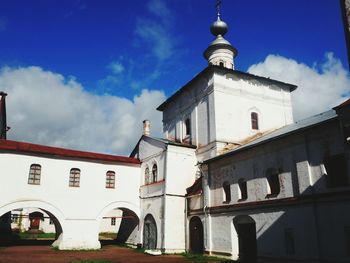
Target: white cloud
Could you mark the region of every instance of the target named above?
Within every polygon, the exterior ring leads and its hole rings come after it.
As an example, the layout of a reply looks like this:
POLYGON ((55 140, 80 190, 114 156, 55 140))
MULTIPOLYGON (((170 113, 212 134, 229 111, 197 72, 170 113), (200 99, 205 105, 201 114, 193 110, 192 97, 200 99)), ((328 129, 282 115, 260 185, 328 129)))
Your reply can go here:
POLYGON ((125 69, 122 63, 118 61, 114 61, 108 65, 108 68, 113 72, 111 73, 118 74, 122 73, 125 69))
POLYGON ((152 135, 160 136, 161 126, 161 113, 154 109, 166 98, 162 91, 143 89, 141 93, 130 100, 120 97, 91 95, 75 79, 67 79, 59 74, 44 70, 39 67, 11 68, 1 68, 0 75, 0 88, 8 94, 7 101, 7 110, 8 124, 11 128, 8 134, 9 139, 90 151, 107 152, 117 154, 129 154, 142 133, 142 120, 149 119, 152 125, 152 135))
POLYGON ((303 119, 311 115, 317 114, 328 110, 342 102, 350 95, 350 77, 348 73, 344 68, 339 59, 335 58, 332 53, 327 53, 325 57, 325 61, 321 63, 315 63, 312 68, 302 63, 277 55, 268 55, 264 61, 253 65, 248 69, 250 73, 267 77, 289 83, 299 86, 292 94, 293 111, 295 120, 303 119))

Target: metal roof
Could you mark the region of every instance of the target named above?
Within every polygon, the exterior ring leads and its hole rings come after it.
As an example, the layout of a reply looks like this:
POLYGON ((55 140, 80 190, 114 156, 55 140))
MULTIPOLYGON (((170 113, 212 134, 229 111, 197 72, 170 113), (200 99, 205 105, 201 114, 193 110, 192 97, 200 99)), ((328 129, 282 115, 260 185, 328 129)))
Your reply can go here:
POLYGON ((294 133, 298 132, 302 130, 307 129, 320 124, 327 121, 337 118, 337 114, 334 110, 330 110, 320 114, 312 116, 306 119, 301 120, 289 125, 283 127, 276 130, 248 143, 241 146, 231 151, 226 153, 204 161, 204 163, 208 163, 234 154, 241 151, 257 146, 261 144, 269 142, 288 135, 294 133))

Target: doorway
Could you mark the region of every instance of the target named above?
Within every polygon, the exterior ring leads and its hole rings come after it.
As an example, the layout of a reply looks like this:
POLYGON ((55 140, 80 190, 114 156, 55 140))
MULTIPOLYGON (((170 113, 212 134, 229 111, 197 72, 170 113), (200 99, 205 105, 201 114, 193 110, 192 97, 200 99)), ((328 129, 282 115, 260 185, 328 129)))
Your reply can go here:
POLYGON ((157 245, 157 230, 156 223, 152 215, 150 214, 148 214, 145 218, 144 222, 143 237, 143 247, 147 249, 156 249, 157 245))
POLYGON ((190 250, 192 253, 196 253, 201 254, 204 252, 204 243, 203 226, 201 221, 199 217, 195 216, 196 217, 192 217, 190 221, 190 250))

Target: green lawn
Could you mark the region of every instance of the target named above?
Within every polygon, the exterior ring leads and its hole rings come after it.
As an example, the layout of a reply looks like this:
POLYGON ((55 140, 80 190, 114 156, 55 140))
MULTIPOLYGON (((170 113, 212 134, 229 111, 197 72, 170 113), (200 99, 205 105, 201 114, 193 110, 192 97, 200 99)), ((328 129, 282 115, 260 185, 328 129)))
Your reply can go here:
POLYGON ((22 232, 18 233, 18 235, 20 238, 21 239, 35 239, 42 238, 55 239, 56 234, 54 233, 35 233, 25 232, 22 232))

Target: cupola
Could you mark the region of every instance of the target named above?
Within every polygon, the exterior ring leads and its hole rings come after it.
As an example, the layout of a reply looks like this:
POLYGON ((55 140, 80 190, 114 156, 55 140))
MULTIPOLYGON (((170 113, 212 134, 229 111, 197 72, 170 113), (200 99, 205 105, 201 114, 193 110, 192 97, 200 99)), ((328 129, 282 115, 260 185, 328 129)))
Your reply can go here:
POLYGON ((208 65, 215 65, 220 66, 231 69, 234 69, 234 59, 237 54, 237 50, 232 46, 230 42, 225 39, 224 36, 228 31, 228 27, 226 23, 220 19, 220 5, 221 1, 218 0, 216 7, 217 7, 217 20, 211 25, 210 29, 211 33, 215 36, 215 41, 211 42, 207 49, 205 50, 203 55, 208 61, 208 65))

